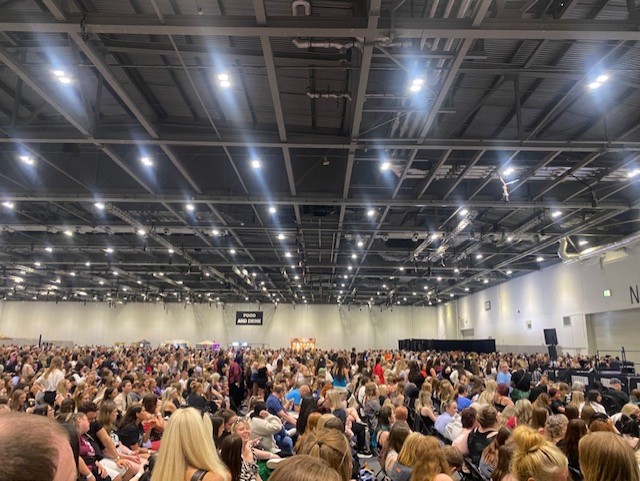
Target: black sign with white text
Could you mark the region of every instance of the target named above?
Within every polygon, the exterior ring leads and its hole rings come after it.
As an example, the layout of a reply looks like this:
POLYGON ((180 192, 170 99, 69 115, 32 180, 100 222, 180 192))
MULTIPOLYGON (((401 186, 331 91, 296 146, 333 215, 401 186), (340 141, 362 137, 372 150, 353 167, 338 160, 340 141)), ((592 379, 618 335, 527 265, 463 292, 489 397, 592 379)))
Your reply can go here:
POLYGON ((263 325, 263 311, 236 311, 236 325, 263 325))

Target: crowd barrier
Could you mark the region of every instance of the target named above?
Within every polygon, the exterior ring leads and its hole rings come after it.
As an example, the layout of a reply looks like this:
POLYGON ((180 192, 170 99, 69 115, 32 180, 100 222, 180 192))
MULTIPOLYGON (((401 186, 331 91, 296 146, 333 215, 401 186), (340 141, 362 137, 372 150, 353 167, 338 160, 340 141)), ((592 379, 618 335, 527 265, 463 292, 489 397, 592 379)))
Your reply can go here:
POLYGON ((549 371, 549 378, 553 381, 565 382, 570 385, 576 382, 582 382, 589 389, 595 389, 597 384, 609 388, 611 379, 615 378, 620 380, 624 391, 629 393, 634 389, 638 388, 640 383, 640 376, 626 374, 619 371, 569 370, 564 370, 557 369, 549 371))

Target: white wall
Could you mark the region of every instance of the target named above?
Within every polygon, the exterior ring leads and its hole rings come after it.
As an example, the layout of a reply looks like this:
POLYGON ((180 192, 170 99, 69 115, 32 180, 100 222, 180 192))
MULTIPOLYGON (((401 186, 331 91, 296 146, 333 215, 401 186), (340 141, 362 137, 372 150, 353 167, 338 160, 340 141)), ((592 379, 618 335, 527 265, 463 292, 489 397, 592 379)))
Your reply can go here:
MULTIPOLYGON (((544 345, 543 328, 556 328, 559 342, 565 351, 586 353, 588 346, 585 318, 587 314, 614 311, 634 308, 640 321, 640 306, 631 299, 629 288, 640 284, 640 252, 634 250, 627 253, 611 253, 604 260, 595 259, 567 264, 558 264, 459 299, 457 303, 457 317, 458 329, 463 333, 472 328, 475 338, 495 338, 498 345, 544 345), (571 323, 567 326, 563 325, 563 317, 571 317, 571 323), (602 292, 607 289, 611 291, 611 297, 605 298, 602 292), (485 301, 491 301, 491 310, 485 310, 485 301), (526 327, 529 320, 531 328, 526 327)), ((629 348, 640 349, 640 337, 633 333, 629 342, 629 348)), ((442 324, 450 325, 453 319, 443 319, 442 324)), ((450 316, 455 312, 453 308, 444 311, 450 316)))
POLYGON ((303 306, 279 305, 275 310, 273 305, 263 305, 264 326, 235 326, 235 310, 259 310, 256 304, 226 305, 224 309, 206 304, 187 305, 175 304, 151 304, 133 303, 110 308, 105 303, 51 302, 8 302, 0 302, 0 334, 20 338, 37 338, 41 333, 44 340, 50 339, 71 340, 78 344, 112 344, 119 341, 129 342, 146 339, 154 344, 173 339, 184 339, 192 343, 209 339, 225 344, 235 341, 269 345, 271 347, 287 347, 292 337, 315 337, 319 348, 397 348, 399 338, 437 338, 436 307, 408 307, 396 306, 391 309, 346 308, 333 305, 307 305, 303 306))

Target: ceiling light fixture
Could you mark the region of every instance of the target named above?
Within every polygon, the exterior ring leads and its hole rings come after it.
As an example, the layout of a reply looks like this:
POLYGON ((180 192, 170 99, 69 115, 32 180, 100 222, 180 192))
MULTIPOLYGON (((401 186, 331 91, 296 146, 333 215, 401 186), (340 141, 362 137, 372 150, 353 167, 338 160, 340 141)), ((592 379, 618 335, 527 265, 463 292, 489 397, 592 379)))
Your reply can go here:
POLYGON ((410 86, 409 85, 409 90, 414 93, 415 93, 419 92, 422 88, 425 82, 424 79, 420 78, 417 78, 413 79, 410 86))
POLYGON ((465 287, 464 290, 465 292, 469 292, 470 290, 470 288, 469 287, 465 287))
POLYGON ((56 69, 57 70, 52 70, 51 72, 56 79, 61 83, 67 85, 65 84, 70 84, 72 80, 71 79, 66 73, 64 70, 56 69))
POLYGON ((175 252, 173 248, 169 248, 168 251, 169 254, 173 254, 175 252))
POLYGON ((13 209, 15 205, 15 203, 10 201, 5 201, 1 204, 5 207, 11 209, 13 209))
POLYGON ((544 261, 544 257, 540 256, 539 255, 536 259, 537 262, 542 262, 544 261))
POLYGON ((232 248, 232 249, 229 250, 229 252, 231 255, 235 255, 236 254, 236 250, 232 248))
POLYGON ((227 88, 231 87, 231 83, 229 74, 225 73, 221 73, 217 75, 217 78, 219 86, 223 88, 227 88))
POLYGON ((508 167, 503 171, 503 174, 504 176, 508 176, 514 173, 514 168, 510 167, 508 167))
POLYGON ((190 212, 196 211, 195 210, 195 205, 191 203, 187 203, 189 204, 186 204, 186 209, 190 212))
POLYGON ((35 163, 34 159, 27 155, 22 155, 18 158, 24 163, 31 166, 35 163))
POLYGON ((582 241, 581 239, 578 243, 579 246, 583 246, 589 244, 589 242, 588 241, 583 239, 582 241))
POLYGON ((47 246, 46 248, 45 246, 45 251, 49 253, 52 253, 53 252, 53 248, 49 246, 47 246))
POLYGON ((94 205, 97 209, 102 210, 104 210, 106 206, 105 205, 104 203, 100 202, 96 202, 94 205))
POLYGON ((560 217, 562 215, 562 211, 561 211, 558 210, 551 213, 551 217, 555 219, 556 218, 560 217))
POLYGON ((482 254, 478 254, 474 257, 478 260, 479 260, 483 259, 483 255, 482 254))
POLYGON ((146 234, 146 230, 141 228, 137 230, 137 234, 140 236, 145 236, 146 234))
POLYGON ((639 175, 640 173, 640 168, 635 168, 627 173, 628 178, 633 178, 639 175))
POLYGON ((380 169, 382 171, 386 171, 390 169, 391 167, 391 163, 387 161, 386 161, 381 164, 380 169))
POLYGON ((461 271, 457 268, 455 268, 454 271, 455 274, 457 274, 461 271))
POLYGON ((257 159, 253 159, 250 163, 251 167, 256 170, 261 168, 261 161, 257 159))
POLYGON ((358 241, 357 244, 358 247, 360 248, 364 247, 364 242, 362 241, 358 241))
POLYGON ((507 242, 512 242, 514 240, 514 236, 513 235, 509 235, 507 238, 507 242))
POLYGON ((277 235, 277 239, 280 240, 285 240, 286 237, 285 236, 283 233, 281 233, 277 235))
POLYGON ((463 208, 459 211, 459 215, 461 216, 465 216, 469 213, 468 209, 464 208, 463 208))
POLYGON ((355 260, 356 258, 357 260, 357 254, 353 253, 351 256, 351 258, 355 260))
POLYGON ((404 266, 400 266, 402 267, 399 267, 399 269, 402 273, 405 269, 404 266))
POLYGON ((369 209, 367 212, 367 216, 370 217, 371 217, 375 216, 376 212, 374 209, 369 209))
POLYGON ((270 207, 269 208, 269 213, 271 214, 275 214, 277 211, 276 207, 272 206, 270 207))
POLYGON ((484 279, 483 282, 484 284, 488 284, 489 283, 489 279, 484 279))
POLYGON ((214 228, 213 230, 212 228, 212 235, 217 236, 221 235, 219 230, 214 228))
POLYGON ((73 231, 72 231, 68 229, 64 231, 64 235, 68 236, 69 237, 73 236, 73 231))
POLYGON ((286 258, 291 258, 292 256, 292 254, 291 253, 287 251, 288 252, 284 252, 286 253, 284 254, 286 258))
POLYGON ((151 158, 145 156, 140 158, 140 162, 144 165, 148 167, 150 167, 154 165, 154 164, 151 158))
POLYGON ((88 267, 92 266, 91 265, 91 263, 92 262, 89 261, 85 262, 85 266, 88 267))
POLYGON ((114 249, 110 247, 107 248, 103 250, 108 254, 112 254, 114 251, 114 249))
POLYGON ((512 275, 513 271, 511 270, 507 270, 506 273, 508 275, 512 275))
POLYGON ((348 267, 348 271, 352 271, 353 269, 353 267, 349 265, 348 267))

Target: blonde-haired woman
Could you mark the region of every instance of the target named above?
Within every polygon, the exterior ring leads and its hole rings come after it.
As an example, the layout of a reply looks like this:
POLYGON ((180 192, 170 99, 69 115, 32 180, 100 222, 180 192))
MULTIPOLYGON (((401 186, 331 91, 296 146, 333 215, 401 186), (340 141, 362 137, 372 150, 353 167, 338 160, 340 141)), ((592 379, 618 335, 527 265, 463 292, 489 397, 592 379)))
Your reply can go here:
POLYGON ((193 408, 186 408, 177 411, 172 415, 164 432, 161 446, 151 480, 156 481, 189 481, 193 479, 200 481, 228 481, 230 477, 227 469, 220 459, 213 442, 211 421, 207 415, 203 417, 199 411, 193 408))
POLYGON ((43 401, 52 406, 54 405, 56 399, 58 383, 63 380, 65 376, 62 370, 63 364, 63 359, 57 355, 51 361, 50 365, 41 376, 34 382, 43 393, 43 401))
POLYGON ((422 434, 432 434, 434 431, 434 427, 437 417, 437 416, 434 412, 432 401, 432 395, 431 388, 424 389, 425 385, 431 386, 425 382, 416 402, 416 410, 421 419, 421 428, 420 430, 422 434))
POLYGON ((486 388, 484 392, 480 394, 477 400, 477 404, 488 405, 493 405, 495 396, 497 391, 497 384, 495 380, 489 380, 486 384, 486 388))
POLYGON ((391 481, 404 481, 409 479, 412 474, 413 466, 418 462, 420 440, 424 436, 419 433, 412 433, 407 436, 395 462, 387 473, 391 481))
POLYGON ((512 438, 515 445, 515 450, 511 463, 511 472, 518 481, 568 481, 568 462, 566 457, 558 448, 547 441, 536 431, 526 426, 520 426, 513 431, 512 438))
POLYGON ((419 436, 415 449, 416 460, 413 465, 411 481, 452 481, 452 478, 447 474, 449 471, 449 466, 446 460, 444 452, 438 441, 435 437, 427 436, 419 436))
POLYGON ((580 469, 586 481, 640 481, 640 471, 633 451, 624 438, 614 433, 608 432, 592 432, 581 439, 579 443, 579 453, 580 469))
POLYGON ((325 460, 330 466, 338 472, 342 481, 350 481, 352 473, 352 465, 351 450, 348 442, 345 436, 341 432, 336 429, 322 429, 318 428, 315 432, 309 434, 301 444, 299 454, 305 454, 325 460))
POLYGON ((342 481, 342 479, 336 470, 330 467, 328 463, 322 459, 317 458, 307 455, 300 454, 287 459, 280 463, 269 478, 272 481, 342 481))

